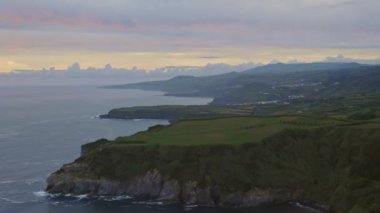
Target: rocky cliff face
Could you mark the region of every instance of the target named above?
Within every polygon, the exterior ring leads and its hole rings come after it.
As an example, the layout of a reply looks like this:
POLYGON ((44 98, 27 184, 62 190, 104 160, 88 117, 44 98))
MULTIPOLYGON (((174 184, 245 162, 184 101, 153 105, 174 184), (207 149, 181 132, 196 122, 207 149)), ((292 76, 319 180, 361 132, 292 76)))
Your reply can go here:
MULTIPOLYGON (((91 196, 111 196, 128 195, 139 201, 158 201, 166 203, 180 203, 186 205, 217 206, 222 207, 252 207, 263 204, 310 200, 329 204, 335 213, 358 212, 380 212, 380 192, 378 183, 380 171, 377 163, 380 159, 377 151, 380 147, 378 129, 356 129, 349 127, 340 128, 307 130, 286 130, 263 140, 261 144, 227 145, 203 145, 185 146, 165 145, 119 144, 106 141, 100 141, 83 146, 82 156, 73 163, 64 166, 49 177, 47 191, 56 194, 87 194, 91 196)), ((305 203, 326 211, 327 206, 319 206, 312 202, 305 203)))
POLYGON ((298 199, 301 194, 296 192, 287 192, 283 190, 263 189, 256 188, 248 190, 245 193, 240 191, 227 193, 219 190, 217 186, 208 185, 202 186, 195 181, 190 180, 181 184, 176 180, 165 177, 156 169, 149 171, 144 175, 136 177, 124 182, 95 177, 88 173, 88 166, 82 163, 72 163, 64 166, 57 172, 51 175, 48 180, 47 192, 54 194, 74 194, 72 195, 87 194, 90 196, 112 196, 127 195, 137 200, 146 201, 158 201, 166 203, 179 203, 185 205, 194 205, 216 207, 214 206, 225 207, 252 207, 264 204, 280 203, 298 199))

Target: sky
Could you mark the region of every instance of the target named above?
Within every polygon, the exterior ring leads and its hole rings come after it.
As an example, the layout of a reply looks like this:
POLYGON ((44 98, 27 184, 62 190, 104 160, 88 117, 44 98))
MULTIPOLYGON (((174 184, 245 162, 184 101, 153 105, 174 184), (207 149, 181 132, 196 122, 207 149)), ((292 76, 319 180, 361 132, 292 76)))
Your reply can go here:
POLYGON ((0 71, 9 71, 17 69, 39 69, 43 67, 64 68, 77 61, 82 67, 102 67, 109 62, 113 67, 126 68, 137 67, 145 69, 152 69, 165 66, 202 66, 208 63, 219 63, 238 64, 248 62, 267 63, 273 60, 288 61, 318 61, 330 56, 343 55, 347 57, 368 60, 380 58, 380 0, 165 0, 0 0, 0 71))

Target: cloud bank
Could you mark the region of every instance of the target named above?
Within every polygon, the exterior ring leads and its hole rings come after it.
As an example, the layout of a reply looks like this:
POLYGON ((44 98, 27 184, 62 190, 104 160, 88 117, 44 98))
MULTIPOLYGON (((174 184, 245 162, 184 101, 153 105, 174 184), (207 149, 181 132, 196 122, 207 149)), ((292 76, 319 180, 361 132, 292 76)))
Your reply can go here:
MULTIPOLYGON (((39 63, 58 65, 74 60, 66 55, 61 59, 48 58, 49 62, 43 62, 42 58, 53 53, 59 55, 71 54, 88 64, 95 63, 87 58, 98 58, 94 54, 113 57, 122 53, 136 60, 138 55, 143 56, 141 61, 153 61, 143 64, 137 59, 138 65, 149 67, 163 66, 147 55, 161 55, 167 65, 186 64, 194 65, 209 62, 240 62, 250 60, 264 62, 276 58, 291 60, 300 56, 310 55, 310 60, 314 57, 324 58, 326 55, 341 54, 365 58, 378 58, 380 50, 380 17, 378 13, 380 1, 374 0, 315 0, 311 1, 297 0, 131 0, 68 0, 64 1, 52 0, 14 0, 0 2, 0 61, 13 61, 31 66, 38 66, 25 59, 29 56, 39 63)), ((126 59, 125 66, 134 64, 132 60, 126 59)), ((119 58, 115 63, 122 64, 119 58)))

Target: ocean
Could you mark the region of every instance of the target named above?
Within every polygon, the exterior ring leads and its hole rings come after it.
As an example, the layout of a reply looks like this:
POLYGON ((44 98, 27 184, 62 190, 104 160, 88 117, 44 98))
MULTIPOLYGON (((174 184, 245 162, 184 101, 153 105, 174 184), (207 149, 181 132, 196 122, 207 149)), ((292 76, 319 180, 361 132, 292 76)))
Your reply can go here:
POLYGON ((137 204, 128 199, 122 198, 90 199, 83 196, 77 197, 65 197, 55 198, 43 192, 46 185, 46 178, 64 164, 72 161, 79 157, 81 145, 102 138, 113 139, 119 136, 126 136, 146 129, 150 126, 157 124, 168 124, 167 120, 121 120, 99 119, 97 115, 107 113, 110 109, 125 106, 148 106, 164 104, 206 104, 212 100, 208 98, 186 98, 165 96, 160 92, 133 90, 122 90, 102 89, 95 86, 1 86, 0 91, 0 212, 12 213, 21 212, 39 213, 62 212, 78 213, 101 212, 114 213, 121 212, 142 213, 159 212, 172 213, 176 212, 217 213, 247 212, 256 213, 306 213, 314 211, 289 205, 270 206, 253 209, 234 209, 184 208, 180 206, 164 206, 147 203, 137 204))

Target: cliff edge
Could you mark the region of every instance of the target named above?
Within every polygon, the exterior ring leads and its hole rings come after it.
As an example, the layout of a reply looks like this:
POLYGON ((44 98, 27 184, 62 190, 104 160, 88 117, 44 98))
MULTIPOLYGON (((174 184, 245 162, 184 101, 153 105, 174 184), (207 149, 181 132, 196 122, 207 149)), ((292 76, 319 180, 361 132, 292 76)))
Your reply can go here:
POLYGON ((180 203, 186 205, 193 205, 227 207, 252 207, 260 205, 297 201, 315 204, 320 210, 340 213, 379 212, 380 194, 380 169, 377 164, 380 160, 378 153, 380 149, 380 130, 366 125, 308 129, 290 129, 284 130, 264 139, 259 143, 238 144, 168 145, 137 143, 120 143, 116 141, 99 141, 86 146, 82 156, 74 162, 64 166, 48 178, 47 192, 55 194, 87 194, 91 196, 110 196, 127 195, 137 200, 148 201, 158 201, 166 203, 180 203))

